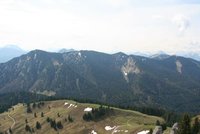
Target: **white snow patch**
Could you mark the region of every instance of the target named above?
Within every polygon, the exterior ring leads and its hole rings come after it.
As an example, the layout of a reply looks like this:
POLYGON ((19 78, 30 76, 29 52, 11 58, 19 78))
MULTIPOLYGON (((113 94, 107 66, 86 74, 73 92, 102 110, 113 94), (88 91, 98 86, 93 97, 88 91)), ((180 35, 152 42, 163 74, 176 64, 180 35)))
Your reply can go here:
POLYGON ((114 134, 115 133, 123 132, 125 130, 114 130, 114 134))
POLYGON ((78 54, 81 58, 81 52, 80 52, 78 54))
POLYGON ((113 133, 125 132, 124 131, 124 130, 114 130, 113 133))
POLYGON ((84 112, 88 112, 92 111, 92 108, 88 107, 84 109, 84 112))
POLYGON ((71 104, 67 107, 69 108, 74 104, 71 104))
POLYGON ((105 130, 108 131, 112 130, 116 128, 116 126, 110 127, 112 126, 107 126, 106 125, 105 130))
POLYGON ((148 134, 149 132, 149 130, 145 130, 143 131, 136 133, 138 134, 148 134))
POLYGON ((93 129, 90 134, 97 134, 97 131, 96 133, 93 129))
POLYGON ((124 75, 127 76, 129 74, 125 72, 124 71, 124 75))
POLYGON ((73 107, 75 107, 76 109, 77 105, 71 104, 68 106, 68 108, 73 107))
POLYGON ((37 55, 38 54, 34 54, 34 61, 36 59, 37 55))

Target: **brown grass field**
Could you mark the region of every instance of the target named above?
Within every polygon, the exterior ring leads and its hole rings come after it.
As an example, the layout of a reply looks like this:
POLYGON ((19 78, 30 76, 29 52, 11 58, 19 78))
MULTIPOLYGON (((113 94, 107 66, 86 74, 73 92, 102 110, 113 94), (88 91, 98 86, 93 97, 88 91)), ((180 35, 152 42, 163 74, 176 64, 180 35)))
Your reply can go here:
POLYGON ((99 134, 123 134, 121 133, 133 134, 143 130, 147 130, 155 127, 155 123, 158 119, 163 123, 163 119, 158 117, 146 115, 139 112, 114 108, 114 113, 111 115, 106 117, 99 121, 94 122, 94 121, 87 122, 82 119, 84 113, 84 109, 87 107, 96 108, 100 106, 95 104, 90 104, 78 103, 73 101, 67 100, 60 100, 58 101, 51 101, 43 102, 46 104, 40 108, 32 109, 32 113, 27 113, 26 111, 27 107, 22 104, 19 104, 8 110, 10 111, 0 114, 0 132, 5 132, 12 127, 12 132, 15 134, 26 134, 31 132, 25 132, 25 127, 26 123, 25 121, 27 118, 28 124, 31 128, 34 128, 35 134, 90 134, 93 130, 99 134), (63 125, 63 129, 59 129, 56 131, 50 127, 50 124, 46 121, 47 117, 54 119, 57 121, 61 121, 63 125), (115 133, 114 130, 106 131, 104 126, 118 126, 115 133), (35 125, 38 120, 42 127, 39 131, 36 129, 35 125), (65 121, 69 114, 72 117, 74 121, 70 123, 69 121, 65 121), (77 107, 72 107, 68 108, 69 104, 77 105, 77 107), (44 117, 41 117, 41 112, 44 112, 44 117), (64 107, 65 102, 70 103, 64 107), (34 113, 36 113, 38 117, 34 117, 34 113), (58 118, 58 112, 61 115, 58 118))

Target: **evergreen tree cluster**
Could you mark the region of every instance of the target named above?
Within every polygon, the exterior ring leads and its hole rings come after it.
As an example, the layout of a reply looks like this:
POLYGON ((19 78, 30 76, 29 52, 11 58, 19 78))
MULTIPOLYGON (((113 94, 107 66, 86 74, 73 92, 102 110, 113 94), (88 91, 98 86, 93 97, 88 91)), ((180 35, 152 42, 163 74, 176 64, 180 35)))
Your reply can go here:
POLYGON ((41 125, 40 122, 37 121, 36 124, 36 129, 41 129, 41 125))
POLYGON ((114 110, 109 107, 103 107, 102 104, 99 108, 95 108, 91 110, 93 111, 85 113, 83 116, 83 120, 88 121, 94 121, 99 120, 106 116, 107 115, 108 115, 113 112, 113 111, 114 110))
POLYGON ((32 105, 32 107, 33 109, 38 108, 40 108, 44 106, 45 104, 46 103, 42 102, 35 103, 35 101, 32 105))
POLYGON ((171 127, 174 123, 179 121, 181 118, 181 114, 179 114, 172 112, 165 112, 163 116, 162 114, 162 116, 165 120, 167 126, 171 127))
MULTIPOLYGON (((35 93, 32 93, 24 91, 19 91, 21 92, 5 93, 0 94, 0 113, 6 111, 14 105, 18 104, 19 103, 25 103, 29 104, 35 102, 49 100, 50 100, 54 99, 43 95, 39 95, 35 93)), ((33 107, 29 107, 28 112, 31 112, 31 108, 33 107)), ((43 104, 39 105, 42 106, 42 105, 43 104)))
POLYGON ((179 125, 178 134, 200 134, 200 122, 198 118, 195 118, 195 120, 193 124, 191 126, 191 119, 189 115, 187 114, 185 114, 179 123, 179 125))
POLYGON ((32 113, 32 109, 39 108, 40 108, 46 104, 43 102, 36 103, 34 102, 31 107, 30 103, 26 103, 27 107, 27 113, 32 113))
MULTIPOLYGON (((26 122, 25 129, 26 132, 34 133, 35 132, 34 128, 31 128, 26 122)), ((36 129, 41 129, 41 124, 38 122, 36 122, 36 129)))
POLYGON ((59 129, 63 129, 63 126, 61 121, 56 122, 56 121, 48 117, 47 117, 46 121, 50 124, 51 128, 52 128, 57 131, 59 129))
POLYGON ((32 132, 32 131, 31 127, 27 124, 26 123, 25 130, 28 132, 32 132))

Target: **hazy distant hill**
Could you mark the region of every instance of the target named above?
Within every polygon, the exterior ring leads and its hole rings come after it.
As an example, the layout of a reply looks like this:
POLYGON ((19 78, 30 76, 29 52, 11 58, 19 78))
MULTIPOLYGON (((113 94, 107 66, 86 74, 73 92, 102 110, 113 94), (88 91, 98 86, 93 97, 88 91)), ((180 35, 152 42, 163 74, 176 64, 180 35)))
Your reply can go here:
POLYGON ((170 57, 170 55, 164 54, 155 54, 149 57, 156 60, 162 60, 166 59, 170 57))
POLYGON ((53 95, 67 97, 90 99, 117 105, 130 106, 160 106, 178 111, 185 111, 198 112, 200 109, 200 97, 199 99, 200 91, 200 62, 186 58, 174 56, 170 56, 166 58, 157 60, 155 59, 131 55, 127 55, 123 53, 117 53, 112 55, 93 51, 74 51, 66 53, 49 53, 44 51, 36 50, 12 60, 6 63, 0 64, 0 93, 8 92, 25 91, 36 92, 40 94, 53 95))
POLYGON ((0 63, 6 62, 10 60, 15 57, 22 56, 20 55, 27 53, 25 51, 18 47, 13 45, 8 45, 10 46, 7 46, 0 48, 0 63))
POLYGON ((64 49, 61 49, 57 52, 59 53, 63 53, 75 51, 74 49, 68 49, 62 48, 64 49))
POLYGON ((182 56, 194 59, 200 61, 200 53, 194 53, 190 52, 192 53, 181 53, 178 55, 182 55, 182 56))

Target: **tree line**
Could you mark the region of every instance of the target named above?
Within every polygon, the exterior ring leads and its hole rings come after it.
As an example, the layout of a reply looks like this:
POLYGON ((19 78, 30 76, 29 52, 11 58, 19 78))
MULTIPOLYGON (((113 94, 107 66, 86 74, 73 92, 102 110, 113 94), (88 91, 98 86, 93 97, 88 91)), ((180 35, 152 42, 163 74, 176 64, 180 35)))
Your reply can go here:
POLYGON ((200 122, 197 116, 194 120, 194 122, 192 122, 191 117, 187 114, 185 114, 182 118, 180 122, 179 121, 178 130, 177 129, 176 134, 200 134, 200 122))
POLYGON ((91 110, 93 111, 84 113, 83 118, 82 116, 83 120, 88 121, 95 121, 99 120, 108 115, 114 112, 113 109, 108 106, 107 107, 103 107, 102 104, 99 108, 95 108, 91 110))

